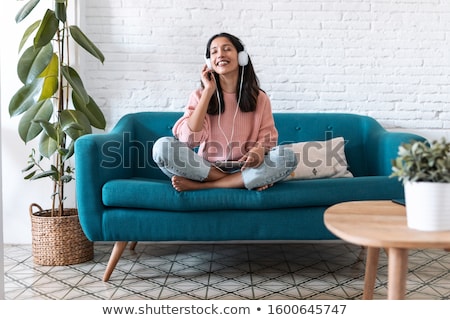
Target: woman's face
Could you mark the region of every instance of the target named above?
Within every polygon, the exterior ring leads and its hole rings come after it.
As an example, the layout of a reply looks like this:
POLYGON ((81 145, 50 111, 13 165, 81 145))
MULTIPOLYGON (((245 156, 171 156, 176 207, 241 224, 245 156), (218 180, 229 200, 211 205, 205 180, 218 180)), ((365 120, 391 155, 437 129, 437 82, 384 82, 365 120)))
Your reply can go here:
POLYGON ((216 37, 211 43, 210 50, 210 54, 211 64, 214 71, 220 75, 224 75, 228 73, 238 71, 239 66, 238 61, 238 54, 237 50, 229 39, 225 37, 216 37))

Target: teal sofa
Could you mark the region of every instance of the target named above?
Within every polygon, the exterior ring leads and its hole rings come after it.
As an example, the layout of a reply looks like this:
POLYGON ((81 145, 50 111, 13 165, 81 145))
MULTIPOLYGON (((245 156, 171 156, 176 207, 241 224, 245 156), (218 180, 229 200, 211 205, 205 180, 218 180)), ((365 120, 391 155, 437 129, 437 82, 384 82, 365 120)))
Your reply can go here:
POLYGON ((115 243, 103 280, 109 279, 128 242, 134 244, 138 241, 253 241, 329 240, 337 238, 324 226, 323 215, 326 208, 337 203, 347 201, 403 198, 403 187, 397 179, 389 178, 391 171, 391 160, 395 157, 402 142, 424 138, 409 133, 387 132, 374 118, 354 114, 334 113, 276 113, 274 117, 279 134, 279 145, 302 141, 320 141, 341 136, 346 140, 345 155, 353 178, 330 178, 283 181, 262 192, 239 189, 221 189, 181 192, 174 190, 168 177, 164 175, 152 160, 152 145, 159 137, 172 135, 172 126, 182 114, 177 112, 143 112, 125 115, 109 133, 85 135, 76 141, 75 148, 77 206, 81 225, 87 237, 92 241, 111 241, 115 243))

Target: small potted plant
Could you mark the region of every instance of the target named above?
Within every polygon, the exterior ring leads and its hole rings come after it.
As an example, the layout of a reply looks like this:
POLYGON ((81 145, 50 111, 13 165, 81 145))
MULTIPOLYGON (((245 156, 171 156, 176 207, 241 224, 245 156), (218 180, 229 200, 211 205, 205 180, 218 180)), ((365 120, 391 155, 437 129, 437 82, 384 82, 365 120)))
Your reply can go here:
POLYGON ((64 208, 65 192, 64 185, 71 181, 74 171, 70 161, 74 153, 74 143, 80 136, 91 133, 93 128, 104 129, 106 125, 104 115, 94 100, 87 92, 79 75, 72 64, 70 49, 72 45, 77 45, 103 63, 104 57, 102 53, 82 31, 79 27, 68 23, 68 0, 28 0, 14 18, 19 24, 43 1, 48 6, 41 19, 33 22, 25 31, 21 39, 19 50, 20 56, 17 66, 17 74, 23 85, 12 97, 9 106, 10 117, 21 116, 17 131, 25 144, 34 140, 40 141, 37 150, 33 149, 28 159, 28 166, 23 170, 25 179, 32 180, 48 178, 53 182, 51 193, 52 202, 48 209, 44 210, 37 204, 31 204, 30 213, 32 224, 32 245, 34 262, 43 265, 65 265, 79 263, 92 259, 93 255, 93 244, 85 237, 80 225, 76 208, 64 208))
POLYGON ((405 193, 405 198, 408 226, 411 228, 426 231, 433 231, 450 230, 450 144, 444 137, 440 140, 435 140, 430 143, 426 141, 415 141, 399 146, 398 157, 393 162, 391 177, 396 177, 403 182, 405 193))

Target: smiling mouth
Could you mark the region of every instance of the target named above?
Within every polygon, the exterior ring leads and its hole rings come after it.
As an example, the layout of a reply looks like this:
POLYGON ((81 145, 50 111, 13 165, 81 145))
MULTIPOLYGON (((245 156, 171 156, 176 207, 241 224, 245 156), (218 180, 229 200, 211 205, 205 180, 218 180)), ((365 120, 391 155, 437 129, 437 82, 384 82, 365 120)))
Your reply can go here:
POLYGON ((229 61, 223 60, 221 60, 217 62, 216 65, 216 66, 221 67, 225 66, 229 64, 229 61))

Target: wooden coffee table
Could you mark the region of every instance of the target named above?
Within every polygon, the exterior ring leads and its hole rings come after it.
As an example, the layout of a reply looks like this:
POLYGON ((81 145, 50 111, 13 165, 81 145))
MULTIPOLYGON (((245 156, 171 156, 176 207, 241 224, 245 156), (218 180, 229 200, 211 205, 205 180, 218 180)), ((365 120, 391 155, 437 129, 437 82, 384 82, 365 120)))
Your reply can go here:
POLYGON ((407 227, 406 218, 406 211, 404 206, 388 201, 362 201, 346 202, 334 205, 326 210, 324 218, 325 224, 330 231, 343 240, 359 245, 366 246, 367 250, 363 299, 372 299, 375 283, 380 248, 387 250, 388 258, 388 299, 404 299, 406 288, 406 280, 408 265, 408 250, 414 248, 418 249, 429 248, 440 248, 448 250, 450 246, 450 231, 443 231, 435 232, 414 230, 407 227))

